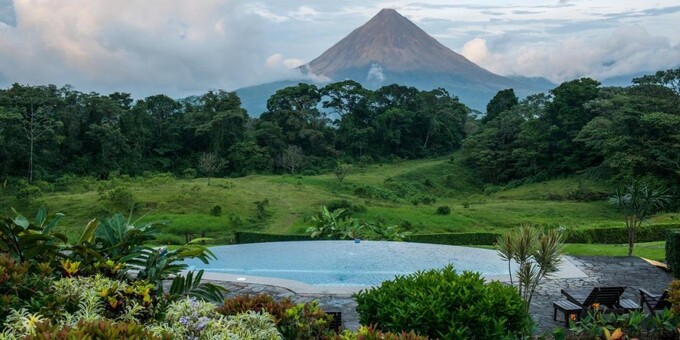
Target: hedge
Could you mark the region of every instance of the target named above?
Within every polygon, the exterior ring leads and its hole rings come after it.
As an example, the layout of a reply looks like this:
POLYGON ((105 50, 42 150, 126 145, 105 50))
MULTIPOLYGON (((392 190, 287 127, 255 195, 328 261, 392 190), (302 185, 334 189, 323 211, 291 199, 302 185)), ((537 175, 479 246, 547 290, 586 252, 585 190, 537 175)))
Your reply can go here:
POLYGON ((269 242, 294 241, 300 241, 311 240, 310 235, 294 235, 272 234, 261 233, 245 232, 240 231, 235 233, 235 243, 238 244, 269 242))
POLYGON ((666 241, 665 251, 666 255, 666 261, 670 270, 672 274, 676 279, 680 279, 680 231, 676 230, 676 231, 669 232, 666 241))
MULTIPOLYGON (((568 231, 565 239, 566 243, 580 243, 619 244, 624 244, 628 242, 628 237, 626 227, 615 227, 613 228, 600 228, 572 230, 568 231)), ((635 242, 643 242, 664 241, 671 230, 680 228, 680 224, 659 224, 657 225, 648 225, 642 226, 636 229, 636 233, 635 242)))
POLYGON ((495 245, 496 239, 501 235, 496 233, 444 233, 442 234, 413 234, 406 237, 405 241, 410 242, 439 244, 452 245, 495 245))
MULTIPOLYGON (((408 242, 455 245, 494 245, 496 240, 501 235, 498 233, 481 232, 477 233, 450 233, 428 234, 410 234, 404 240, 408 242)), ((613 227, 611 228, 602 228, 569 230, 565 236, 565 243, 606 244, 623 244, 628 243, 626 227, 613 227)), ((311 240, 310 235, 287 235, 244 232, 235 232, 235 240, 236 244, 266 242, 289 241, 311 240)), ((680 224, 659 224, 655 225, 648 225, 637 228, 635 242, 642 242, 665 241, 671 230, 680 229, 680 224)))

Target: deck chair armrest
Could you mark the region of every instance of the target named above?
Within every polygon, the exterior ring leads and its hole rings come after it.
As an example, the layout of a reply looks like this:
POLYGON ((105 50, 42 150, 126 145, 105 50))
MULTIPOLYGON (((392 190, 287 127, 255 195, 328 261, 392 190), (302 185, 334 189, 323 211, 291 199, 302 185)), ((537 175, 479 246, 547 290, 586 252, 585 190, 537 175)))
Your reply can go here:
POLYGON ((661 296, 661 294, 653 294, 646 290, 642 288, 640 288, 639 291, 642 299, 647 300, 658 300, 661 296))

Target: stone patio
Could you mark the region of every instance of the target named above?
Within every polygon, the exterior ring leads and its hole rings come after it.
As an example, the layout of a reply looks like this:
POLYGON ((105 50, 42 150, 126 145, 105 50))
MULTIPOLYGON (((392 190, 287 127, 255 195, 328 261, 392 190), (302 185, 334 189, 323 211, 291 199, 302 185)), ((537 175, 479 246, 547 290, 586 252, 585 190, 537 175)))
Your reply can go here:
MULTIPOLYGON (((569 288, 604 286, 627 286, 624 297, 639 301, 638 288, 644 288, 652 292, 660 292, 667 287, 672 280, 672 276, 668 273, 651 265, 638 257, 606 257, 584 256, 568 256, 571 262, 585 273, 587 277, 567 279, 550 279, 543 282, 539 287, 533 299, 531 311, 532 316, 537 325, 537 333, 550 332, 556 327, 564 327, 562 316, 558 314, 558 321, 553 321, 553 315, 552 302, 561 298, 560 289, 569 288)), ((229 290, 229 296, 244 294, 256 294, 265 293, 273 296, 278 299, 289 297, 296 303, 308 302, 316 299, 324 310, 330 312, 342 312, 343 328, 356 329, 359 325, 358 315, 355 311, 356 303, 349 294, 323 294, 297 293, 287 288, 269 285, 229 281, 213 281, 229 290)))

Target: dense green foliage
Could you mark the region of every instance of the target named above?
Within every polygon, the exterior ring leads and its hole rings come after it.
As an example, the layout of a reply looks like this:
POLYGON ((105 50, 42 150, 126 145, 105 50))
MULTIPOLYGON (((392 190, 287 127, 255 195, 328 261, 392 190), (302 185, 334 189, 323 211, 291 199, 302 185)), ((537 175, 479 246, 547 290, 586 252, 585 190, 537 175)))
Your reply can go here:
MULTIPOLYGON (((371 91, 352 81, 345 81, 320 88, 304 83, 277 91, 267 102, 268 110, 257 119, 249 118, 235 92, 213 91, 197 97, 175 100, 161 94, 135 101, 125 92, 106 95, 79 92, 70 87, 13 85, 0 91, 0 178, 15 177, 26 178, 28 184, 38 180, 56 181, 70 175, 109 178, 111 174, 139 176, 147 172, 171 172, 177 175, 194 176, 198 173, 206 177, 247 174, 253 172, 277 172, 319 168, 333 170, 339 158, 353 162, 394 158, 417 158, 447 154, 457 149, 465 136, 464 127, 469 110, 444 90, 420 91, 414 88, 394 85, 371 91)), ((349 173, 350 167, 340 166, 340 181, 349 173)), ((17 190, 31 189, 25 184, 17 190)))
POLYGON ((680 278, 680 230, 674 230, 676 231, 669 232, 666 241, 665 249, 666 253, 666 262, 668 265, 669 269, 675 278, 680 278))
POLYGON ((633 80, 634 85, 629 87, 602 87, 594 80, 586 78, 565 82, 546 94, 530 96, 514 106, 508 93, 499 93, 490 104, 491 114, 482 121, 481 127, 464 141, 463 149, 467 162, 489 183, 506 183, 514 180, 535 181, 582 172, 601 178, 620 180, 629 180, 646 177, 652 178, 677 191, 680 184, 680 164, 677 151, 680 143, 680 90, 677 86, 679 70, 668 70, 633 80), (512 104, 501 105, 496 102, 508 102, 512 104))
POLYGON ((523 301, 517 293, 516 289, 498 282, 485 282, 478 273, 466 272, 459 274, 450 266, 443 269, 420 272, 405 276, 399 276, 393 280, 384 282, 378 287, 360 291, 355 296, 361 324, 373 325, 384 331, 399 332, 412 330, 421 335, 444 339, 464 338, 469 339, 483 339, 516 338, 528 330, 530 318, 523 301))

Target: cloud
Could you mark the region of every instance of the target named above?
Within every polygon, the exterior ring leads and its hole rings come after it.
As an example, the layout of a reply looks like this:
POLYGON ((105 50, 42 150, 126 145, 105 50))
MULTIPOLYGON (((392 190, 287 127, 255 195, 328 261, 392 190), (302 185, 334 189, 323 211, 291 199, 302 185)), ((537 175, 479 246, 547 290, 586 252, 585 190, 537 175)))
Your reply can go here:
MULTIPOLYGON (((234 89, 273 80, 276 75, 262 66, 266 60, 262 18, 251 13, 237 1, 203 0, 199 3, 180 0, 113 1, 103 0, 16 0, 13 6, 17 15, 17 27, 0 27, 0 71, 9 81, 30 84, 72 84, 79 90, 107 92, 120 91, 131 92, 138 97, 162 92, 174 96, 202 93, 212 88, 234 89)), ((297 63, 296 58, 282 61, 288 66, 297 63)))
POLYGON ((246 10, 251 13, 259 16, 266 19, 276 22, 284 22, 290 19, 286 16, 277 14, 270 10, 268 7, 261 3, 253 3, 245 6, 246 10))
POLYGON ((378 64, 374 62, 368 72, 366 80, 370 83, 375 84, 382 84, 385 80, 385 78, 382 67, 378 64))
POLYGON ((673 46, 667 38, 650 35, 645 28, 637 25, 621 27, 604 37, 592 39, 588 37, 577 37, 565 39, 551 46, 538 46, 524 45, 499 53, 489 46, 485 39, 475 38, 464 45, 461 53, 469 59, 494 72, 505 75, 543 76, 557 83, 585 76, 602 79, 644 71, 654 71, 680 65, 680 45, 673 46))
POLYGON ((293 58, 289 58, 285 59, 281 53, 276 53, 269 56, 266 60, 266 66, 270 68, 276 69, 277 68, 284 67, 287 69, 294 69, 306 63, 299 59, 293 58))
POLYGON ((14 13, 14 9, 11 0, 0 0, 0 26, 6 25, 7 26, 12 26, 16 25, 16 18, 14 13))
POLYGON ((489 51, 486 45, 486 40, 480 38, 476 38, 464 44, 461 54, 473 62, 479 64, 485 64, 488 58, 489 51))

